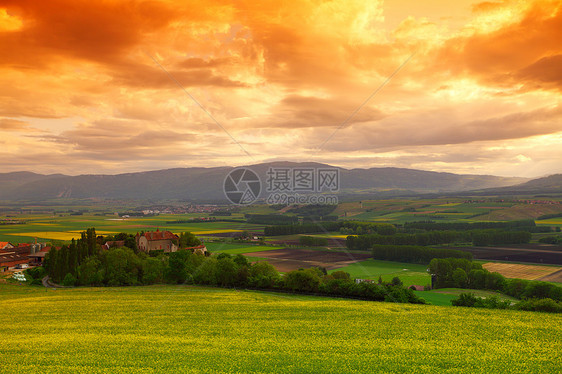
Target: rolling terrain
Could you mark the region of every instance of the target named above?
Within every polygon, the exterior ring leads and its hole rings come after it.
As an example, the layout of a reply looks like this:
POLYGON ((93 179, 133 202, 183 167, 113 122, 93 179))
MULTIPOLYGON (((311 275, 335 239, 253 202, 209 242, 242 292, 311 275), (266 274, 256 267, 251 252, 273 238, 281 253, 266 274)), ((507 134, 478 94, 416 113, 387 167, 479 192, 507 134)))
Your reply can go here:
POLYGON ((0 336, 0 355, 3 373, 41 372, 46 373, 119 373, 123 372, 178 373, 272 372, 287 373, 320 372, 324 373, 385 372, 410 372, 425 373, 558 372, 561 359, 562 316, 543 313, 374 302, 189 286, 166 286, 85 288, 49 290, 39 287, 0 284, 0 336))
MULTIPOLYGON (((213 168, 182 168, 113 175, 85 175, 71 176, 59 174, 45 175, 26 172, 4 173, 0 175, 0 200, 32 200, 37 201, 56 198, 76 198, 147 199, 153 200, 164 199, 183 199, 193 201, 224 201, 223 184, 226 176, 234 167, 215 167, 213 168)), ((369 194, 382 195, 411 194, 434 192, 449 192, 508 186, 527 181, 523 178, 509 178, 481 175, 462 175, 409 169, 393 168, 348 169, 338 168, 340 172, 340 195, 349 197, 369 194)), ((262 196, 265 189, 266 173, 270 167, 285 168, 293 167, 310 168, 334 168, 326 164, 309 163, 273 162, 247 166, 257 173, 262 182, 262 196)))

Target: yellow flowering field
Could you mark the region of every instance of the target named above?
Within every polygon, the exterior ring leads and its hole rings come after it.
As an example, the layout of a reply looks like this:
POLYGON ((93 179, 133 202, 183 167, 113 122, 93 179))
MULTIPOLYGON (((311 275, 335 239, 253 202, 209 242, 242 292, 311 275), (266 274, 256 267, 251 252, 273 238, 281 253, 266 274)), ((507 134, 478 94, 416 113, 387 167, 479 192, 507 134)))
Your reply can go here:
POLYGON ((84 288, 51 290, 0 283, 0 372, 5 373, 247 373, 269 372, 286 373, 432 373, 438 372, 483 373, 559 372, 562 359, 562 317, 543 313, 383 303, 186 286, 162 286, 115 288, 84 288))
POLYGON ((28 232, 12 233, 8 233, 5 235, 21 236, 25 236, 33 238, 37 237, 38 238, 48 239, 63 240, 71 240, 72 238, 76 239, 80 238, 80 234, 75 232, 68 232, 48 231, 43 232, 28 232))

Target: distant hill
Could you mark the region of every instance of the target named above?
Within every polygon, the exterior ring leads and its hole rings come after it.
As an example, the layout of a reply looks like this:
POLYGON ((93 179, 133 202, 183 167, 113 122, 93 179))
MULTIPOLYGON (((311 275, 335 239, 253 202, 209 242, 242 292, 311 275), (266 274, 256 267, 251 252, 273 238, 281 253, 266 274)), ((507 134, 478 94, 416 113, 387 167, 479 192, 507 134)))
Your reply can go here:
MULTIPOLYGON (((223 184, 226 176, 234 167, 214 167, 212 168, 181 168, 112 175, 85 175, 71 176, 59 174, 45 175, 27 172, 0 173, 0 200, 40 200, 56 198, 103 198, 136 199, 183 199, 191 201, 224 201, 223 184)), ((523 178, 508 178, 484 175, 463 175, 398 168, 340 169, 340 195, 388 194, 387 195, 462 191, 510 186, 527 181, 523 178)), ((333 166, 315 163, 274 162, 247 166, 257 173, 265 186, 266 172, 271 167, 303 167, 316 168, 333 166)))
POLYGON ((490 188, 482 190, 476 191, 481 194, 515 195, 530 194, 547 194, 551 193, 562 194, 562 174, 554 174, 549 176, 532 180, 527 182, 511 186, 496 188, 490 188))

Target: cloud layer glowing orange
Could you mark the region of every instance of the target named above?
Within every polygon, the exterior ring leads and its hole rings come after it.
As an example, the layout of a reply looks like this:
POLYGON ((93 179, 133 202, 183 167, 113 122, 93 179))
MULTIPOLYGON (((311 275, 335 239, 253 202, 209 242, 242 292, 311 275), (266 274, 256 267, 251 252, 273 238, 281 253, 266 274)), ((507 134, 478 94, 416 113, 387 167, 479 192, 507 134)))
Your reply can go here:
POLYGON ((186 166, 239 165, 272 160, 317 161, 348 167, 396 166, 462 173, 535 176, 560 172, 562 125, 561 93, 562 89, 562 6, 556 1, 451 2, 434 0, 426 2, 357 0, 280 2, 276 1, 156 1, 0 0, 0 155, 3 171, 28 170, 45 173, 114 173, 186 166), (324 141, 411 55, 412 59, 364 107, 323 146, 324 141), (174 82, 150 57, 154 57, 253 157, 249 157, 174 82))

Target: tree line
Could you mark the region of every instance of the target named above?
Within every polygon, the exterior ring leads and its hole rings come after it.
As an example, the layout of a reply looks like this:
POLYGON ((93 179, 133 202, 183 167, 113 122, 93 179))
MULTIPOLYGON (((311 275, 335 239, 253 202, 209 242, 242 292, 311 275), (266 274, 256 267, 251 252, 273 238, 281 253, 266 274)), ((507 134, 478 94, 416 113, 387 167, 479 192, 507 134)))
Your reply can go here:
POLYGON ((562 301, 562 287, 557 286, 547 282, 534 281, 519 279, 507 279, 500 274, 495 272, 490 272, 483 268, 481 264, 465 259, 452 258, 440 259, 432 259, 429 265, 429 270, 432 275, 432 283, 433 288, 446 288, 451 287, 488 290, 500 292, 518 299, 544 299, 548 298, 559 302, 562 301))
POLYGON ((535 221, 531 219, 520 220, 501 222, 491 222, 487 221, 471 222, 446 222, 424 221, 407 222, 403 224, 404 229, 420 229, 428 231, 439 230, 456 230, 463 231, 479 229, 506 229, 523 228, 536 227, 535 221))
MULTIPOLYGON (((223 253, 213 256, 208 256, 183 249, 170 253, 158 253, 156 257, 127 247, 113 248, 101 250, 98 241, 103 241, 103 237, 96 237, 94 229, 88 229, 79 239, 68 246, 64 246, 59 250, 53 249, 46 255, 45 270, 55 283, 61 283, 66 286, 124 286, 147 285, 158 283, 207 285, 226 287, 239 287, 357 298, 369 300, 411 303, 425 303, 413 291, 402 286, 401 282, 377 283, 368 281, 357 283, 350 278, 349 274, 341 271, 328 274, 325 269, 315 268, 295 270, 282 275, 270 264, 264 261, 251 263, 242 255, 233 256, 223 253)), ((192 233, 182 233, 179 240, 181 244, 195 244, 192 233)), ((43 270, 37 267, 32 273, 37 277, 42 276, 43 270)))
POLYGON ((402 233, 398 233, 394 235, 388 235, 372 234, 353 236, 348 236, 346 242, 347 248, 351 250, 368 250, 374 245, 418 245, 420 246, 470 242, 474 245, 480 246, 504 244, 519 244, 528 243, 531 239, 531 233, 524 231, 510 231, 490 229, 484 230, 456 231, 431 231, 412 234, 402 233))
POLYGON ((334 222, 330 221, 328 222, 293 224, 268 226, 264 228, 264 234, 267 236, 274 236, 300 234, 327 232, 339 231, 344 234, 368 234, 377 233, 381 235, 392 235, 396 233, 396 228, 394 225, 386 223, 373 223, 353 221, 340 221, 334 222))
POLYGON ((372 254, 373 258, 379 260, 405 262, 411 263, 426 264, 435 258, 458 258, 472 260, 472 253, 464 251, 444 248, 433 248, 421 246, 397 245, 374 245, 372 248, 372 254))
POLYGON ((457 299, 453 299, 451 302, 453 306, 458 306, 482 308, 495 309, 508 309, 554 313, 562 313, 562 302, 558 302, 549 298, 540 299, 534 298, 522 300, 512 305, 512 303, 508 300, 501 300, 496 296, 488 297, 486 298, 478 297, 471 293, 461 293, 457 299))

